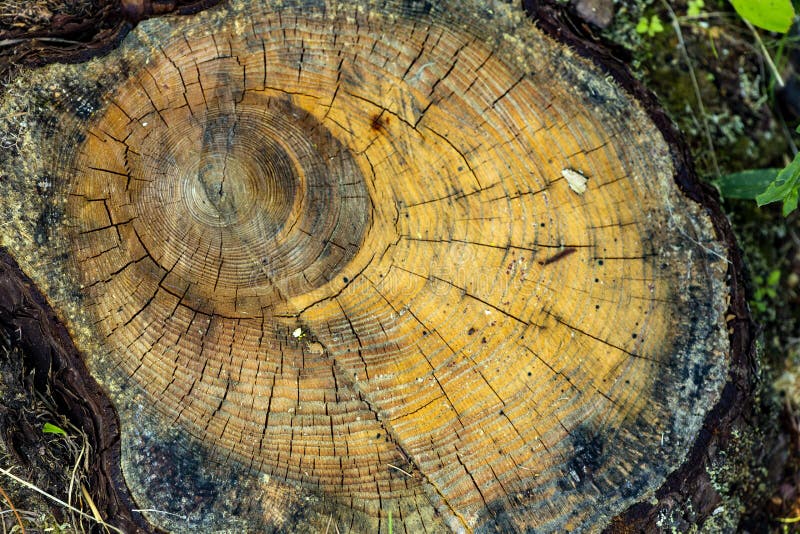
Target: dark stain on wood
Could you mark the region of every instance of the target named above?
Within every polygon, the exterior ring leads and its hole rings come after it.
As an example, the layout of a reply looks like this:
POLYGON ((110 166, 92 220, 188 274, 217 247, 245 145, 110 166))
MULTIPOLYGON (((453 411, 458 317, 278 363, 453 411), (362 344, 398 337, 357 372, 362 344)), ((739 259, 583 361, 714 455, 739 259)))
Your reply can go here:
POLYGON ((549 258, 538 262, 540 265, 544 266, 549 265, 565 258, 571 254, 577 251, 577 249, 573 247, 567 247, 557 253, 549 258))

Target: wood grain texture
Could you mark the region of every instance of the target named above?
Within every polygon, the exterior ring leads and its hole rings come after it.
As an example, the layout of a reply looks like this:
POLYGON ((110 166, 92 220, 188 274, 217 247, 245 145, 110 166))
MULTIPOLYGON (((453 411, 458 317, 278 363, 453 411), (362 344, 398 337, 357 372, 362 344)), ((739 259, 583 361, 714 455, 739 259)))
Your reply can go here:
POLYGON ((149 512, 150 521, 170 530, 209 528, 387 531, 391 511, 394 532, 599 530, 630 505, 648 499, 681 463, 723 387, 728 369, 726 254, 707 215, 676 187, 669 146, 638 104, 598 69, 540 33, 520 11, 501 2, 352 2, 229 3, 192 17, 146 21, 109 56, 76 66, 55 65, 19 78, 3 98, 4 131, 18 133, 2 164, 3 241, 55 305, 95 374, 111 395, 121 418, 123 471, 140 506, 185 517, 149 512))

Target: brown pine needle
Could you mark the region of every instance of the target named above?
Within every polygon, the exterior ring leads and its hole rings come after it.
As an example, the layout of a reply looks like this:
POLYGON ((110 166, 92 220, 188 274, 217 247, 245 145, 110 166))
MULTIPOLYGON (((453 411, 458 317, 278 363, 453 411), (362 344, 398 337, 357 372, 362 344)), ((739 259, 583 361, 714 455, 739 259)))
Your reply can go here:
POLYGON ((21 517, 15 507, 12 501, 8 495, 0 485, 0 493, 5 499, 8 503, 12 512, 14 515, 20 527, 22 534, 25 534, 25 529, 21 517))

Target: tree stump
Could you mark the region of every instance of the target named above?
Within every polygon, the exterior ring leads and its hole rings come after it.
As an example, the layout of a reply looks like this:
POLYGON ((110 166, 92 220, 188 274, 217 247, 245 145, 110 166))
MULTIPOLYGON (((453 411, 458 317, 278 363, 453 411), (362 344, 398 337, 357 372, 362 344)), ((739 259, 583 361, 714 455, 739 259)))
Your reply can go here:
POLYGON ((700 471, 712 431, 722 436, 747 385, 742 373, 750 339, 735 255, 724 220, 706 192, 693 182, 667 124, 629 79, 620 80, 536 27, 521 9, 499 1, 279 1, 267 6, 235 0, 193 16, 142 22, 110 55, 77 65, 54 65, 21 74, 6 89, 0 113, 5 133, 0 196, 5 214, 1 241, 46 296, 119 414, 122 473, 146 525, 177 531, 221 529, 335 532, 555 531, 617 528, 654 520, 655 506, 700 471))

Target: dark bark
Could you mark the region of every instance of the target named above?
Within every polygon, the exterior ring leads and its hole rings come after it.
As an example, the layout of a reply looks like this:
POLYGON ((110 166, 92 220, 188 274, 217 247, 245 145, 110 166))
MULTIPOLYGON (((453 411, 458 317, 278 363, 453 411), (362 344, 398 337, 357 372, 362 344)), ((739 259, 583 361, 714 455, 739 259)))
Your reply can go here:
MULTIPOLYGON (((89 374, 65 327, 57 320, 53 311, 44 298, 5 250, 0 250, 0 327, 7 332, 12 343, 24 353, 23 374, 32 376, 33 388, 46 398, 52 399, 58 412, 87 435, 92 448, 90 454, 89 485, 93 490, 93 498, 104 518, 126 532, 143 532, 149 529, 139 514, 132 511, 135 507, 123 480, 119 467, 120 443, 119 425, 116 414, 109 400, 89 374)), ((40 439, 44 436, 40 433, 20 437, 28 441, 40 439)), ((17 461, 26 462, 24 457, 17 461)))

